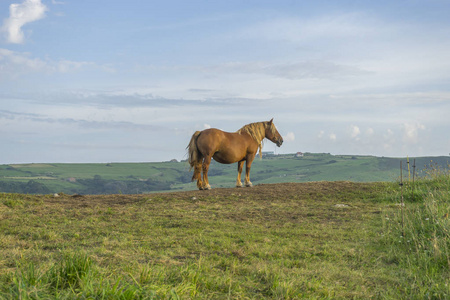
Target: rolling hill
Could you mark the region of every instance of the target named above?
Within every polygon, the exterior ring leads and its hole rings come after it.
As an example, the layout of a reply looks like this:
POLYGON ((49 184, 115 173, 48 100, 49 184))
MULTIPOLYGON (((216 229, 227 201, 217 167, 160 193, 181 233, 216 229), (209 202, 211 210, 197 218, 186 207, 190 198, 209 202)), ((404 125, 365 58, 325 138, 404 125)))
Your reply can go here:
MULTIPOLYGON (((134 163, 78 164, 44 163, 0 165, 0 192, 26 193, 33 194, 63 193, 70 194, 137 194, 161 191, 186 190, 194 190, 197 186, 191 180, 192 173, 186 161, 178 162, 134 163)), ((382 181, 396 181, 399 176, 399 163, 403 161, 404 174, 412 176, 414 158, 416 162, 416 177, 432 168, 440 168, 447 167, 450 161, 450 157, 426 157, 410 158, 410 172, 405 158, 393 158, 369 156, 338 155, 307 153, 302 157, 297 157, 293 154, 277 155, 265 155, 262 159, 256 158, 252 166, 251 177, 253 184, 292 182, 331 181, 373 182, 382 181)), ((237 164, 225 165, 213 162, 209 171, 211 187, 233 187, 235 183, 237 164)))

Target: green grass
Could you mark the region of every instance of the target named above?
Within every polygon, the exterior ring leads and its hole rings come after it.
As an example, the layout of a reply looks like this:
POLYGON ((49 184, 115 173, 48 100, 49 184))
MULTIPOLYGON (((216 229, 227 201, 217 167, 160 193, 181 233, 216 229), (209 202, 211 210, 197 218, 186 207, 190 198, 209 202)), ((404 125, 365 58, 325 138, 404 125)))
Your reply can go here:
POLYGON ((425 171, 426 177, 413 182, 407 182, 403 189, 404 206, 402 206, 401 197, 402 191, 397 189, 391 192, 393 200, 397 200, 397 209, 389 210, 384 213, 383 226, 384 237, 383 242, 388 252, 387 259, 408 270, 410 280, 410 284, 403 287, 401 293, 408 298, 427 299, 450 299, 450 221, 449 217, 450 209, 450 168, 441 169, 438 165, 433 165, 425 171))
MULTIPOLYGON (((314 182, 261 185, 251 188, 140 195, 117 195, 72 197, 65 194, 59 197, 12 194, 0 194, 0 299, 302 299, 378 298, 383 299, 448 299, 450 295, 450 171, 438 164, 431 164, 414 183, 405 180, 402 191, 397 183, 314 182)), ((343 157, 344 162, 355 159, 343 157)))
MULTIPOLYGON (((72 197, 65 195, 60 197, 0 194, 0 298, 9 299, 253 299, 270 298, 274 299, 399 298, 445 298, 448 294, 448 264, 444 263, 447 256, 448 236, 434 227, 427 229, 427 248, 433 251, 434 238, 438 239, 439 258, 434 251, 427 254, 438 266, 424 265, 421 259, 412 259, 419 253, 408 249, 407 237, 399 238, 397 195, 398 187, 388 183, 317 182, 301 184, 260 185, 250 189, 227 189, 144 195, 119 195, 72 197)), ((420 208, 424 203, 407 199, 407 207, 415 205, 420 208)), ((423 181, 422 186, 430 186, 429 182, 423 181)), ((439 185, 434 192, 444 190, 439 185)))

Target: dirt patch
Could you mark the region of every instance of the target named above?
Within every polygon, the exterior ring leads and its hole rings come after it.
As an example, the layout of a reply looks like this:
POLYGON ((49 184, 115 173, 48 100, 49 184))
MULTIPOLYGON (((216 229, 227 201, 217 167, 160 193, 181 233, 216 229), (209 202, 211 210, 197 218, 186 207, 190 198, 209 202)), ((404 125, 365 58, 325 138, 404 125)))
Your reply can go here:
POLYGON ((340 226, 350 221, 361 220, 365 214, 375 212, 379 210, 374 203, 379 194, 379 183, 332 182, 313 182, 309 183, 294 183, 266 184, 258 185, 252 188, 220 188, 207 191, 195 191, 162 193, 135 195, 91 195, 76 197, 62 194, 58 197, 48 196, 41 196, 43 201, 50 211, 57 207, 61 210, 72 211, 81 217, 94 211, 105 211, 112 210, 116 213, 125 212, 129 215, 131 205, 134 209, 145 211, 148 218, 163 218, 170 220, 171 226, 176 225, 176 220, 188 218, 204 219, 213 218, 238 222, 254 222, 262 224, 266 222, 279 226, 288 223, 325 223, 340 226), (348 209, 343 209, 340 205, 344 205, 348 209))
POLYGON ((295 183, 263 184, 257 185, 251 188, 220 188, 204 191, 171 192, 133 195, 74 195, 76 196, 61 194, 60 197, 46 196, 41 196, 47 203, 56 203, 69 206, 109 206, 124 205, 137 202, 149 200, 182 201, 189 201, 193 202, 206 200, 227 201, 243 200, 260 201, 264 202, 269 201, 310 200, 332 199, 341 200, 349 197, 353 199, 355 195, 360 194, 365 198, 369 199, 377 196, 377 187, 381 184, 377 183, 332 182, 312 182, 310 183, 295 183))

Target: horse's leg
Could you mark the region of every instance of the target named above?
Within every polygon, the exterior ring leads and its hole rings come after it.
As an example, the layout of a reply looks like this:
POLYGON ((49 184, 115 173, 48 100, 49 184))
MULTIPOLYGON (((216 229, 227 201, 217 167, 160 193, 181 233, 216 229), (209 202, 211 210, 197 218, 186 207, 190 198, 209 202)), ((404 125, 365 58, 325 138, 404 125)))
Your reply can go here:
POLYGON ((245 161, 243 160, 244 161, 239 161, 238 164, 238 174, 236 183, 236 187, 242 187, 241 176, 241 174, 243 170, 243 166, 245 161))
POLYGON ((202 166, 203 176, 203 189, 208 190, 212 189, 211 188, 211 186, 209 184, 208 176, 208 172, 211 161, 211 156, 207 155, 209 156, 205 156, 203 162, 202 166))
POLYGON ((197 187, 201 190, 203 189, 202 176, 202 162, 200 161, 195 164, 194 169, 193 180, 197 179, 197 187))
POLYGON ((245 182, 244 182, 246 187, 251 187, 253 186, 250 180, 250 171, 251 167, 254 157, 254 155, 249 155, 248 157, 247 155, 246 165, 246 169, 245 182))

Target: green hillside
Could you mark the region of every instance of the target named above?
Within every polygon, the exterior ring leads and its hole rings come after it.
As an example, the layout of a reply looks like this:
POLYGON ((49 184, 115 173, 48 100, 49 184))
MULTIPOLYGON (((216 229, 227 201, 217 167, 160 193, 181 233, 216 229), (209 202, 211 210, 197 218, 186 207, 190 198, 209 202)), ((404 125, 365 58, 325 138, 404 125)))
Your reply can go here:
MULTIPOLYGON (((82 164, 28 164, 0 165, 0 192, 8 192, 38 194, 56 193, 77 194, 135 194, 173 190, 196 190, 196 185, 190 181, 192 174, 186 161, 180 162, 134 163, 82 164)), ((297 157, 293 154, 279 155, 267 155, 262 159, 256 158, 252 166, 251 176, 252 184, 291 182, 332 181, 349 181, 360 182, 393 181, 399 178, 399 164, 402 159, 405 177, 408 177, 406 158, 391 158, 368 156, 362 156, 319 154, 306 153, 303 157, 297 157)), ((213 162, 210 168, 209 176, 212 187, 233 187, 235 183, 237 170, 237 164, 225 165, 213 162)), ((416 159, 416 174, 420 176, 427 167, 435 166, 446 167, 450 162, 450 157, 421 157, 416 159)), ((410 173, 412 177, 412 167, 414 158, 410 158, 410 173)))

